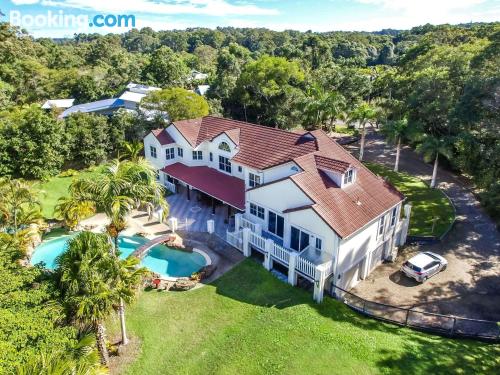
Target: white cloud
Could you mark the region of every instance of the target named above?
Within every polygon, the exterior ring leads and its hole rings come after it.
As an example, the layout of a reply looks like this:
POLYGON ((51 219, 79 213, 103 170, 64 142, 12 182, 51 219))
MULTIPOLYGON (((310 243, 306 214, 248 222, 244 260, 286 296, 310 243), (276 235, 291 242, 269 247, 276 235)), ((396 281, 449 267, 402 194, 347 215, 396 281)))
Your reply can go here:
POLYGON ((39 2, 39 0, 11 0, 14 5, 31 5, 35 4, 39 2))
POLYGON ((114 13, 118 11, 121 13, 139 13, 162 14, 179 14, 202 15, 218 16, 239 15, 247 15, 251 16, 260 15, 275 15, 279 13, 276 9, 259 7, 252 4, 245 4, 237 5, 229 3, 227 0, 175 0, 171 1, 163 0, 137 0, 133 1, 115 0, 68 0, 64 1, 60 0, 42 0, 41 4, 47 6, 66 8, 73 8, 90 11, 114 13))

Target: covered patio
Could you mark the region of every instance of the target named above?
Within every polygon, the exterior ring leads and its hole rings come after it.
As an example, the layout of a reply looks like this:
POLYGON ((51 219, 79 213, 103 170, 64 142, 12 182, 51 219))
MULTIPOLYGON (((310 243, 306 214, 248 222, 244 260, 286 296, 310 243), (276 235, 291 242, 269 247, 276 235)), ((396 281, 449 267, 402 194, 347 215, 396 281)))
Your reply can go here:
POLYGON ((189 167, 179 162, 161 169, 165 176, 165 185, 176 193, 167 197, 170 207, 170 217, 178 218, 178 226, 180 230, 203 232, 207 231, 207 220, 213 219, 215 223, 215 231, 219 236, 224 237, 227 229, 234 227, 234 214, 245 210, 245 188, 244 181, 232 176, 227 175, 216 170, 205 166, 195 167, 189 167))

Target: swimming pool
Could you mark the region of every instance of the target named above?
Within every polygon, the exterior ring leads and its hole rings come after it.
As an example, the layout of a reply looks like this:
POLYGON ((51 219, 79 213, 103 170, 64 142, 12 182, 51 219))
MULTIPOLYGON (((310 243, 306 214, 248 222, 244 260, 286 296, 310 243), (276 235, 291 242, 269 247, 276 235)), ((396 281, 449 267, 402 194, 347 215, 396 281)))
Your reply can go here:
MULTIPOLYGON (((195 251, 190 253, 173 249, 163 245, 157 245, 152 248, 141 261, 141 265, 156 273, 164 277, 183 277, 190 276, 208 263, 202 254, 195 251)), ((31 260, 31 264, 34 265, 43 261, 45 268, 52 270, 56 268, 56 258, 66 249, 68 242, 73 236, 65 236, 44 242, 36 247, 31 260)), ((119 241, 120 257, 125 258, 131 254, 134 250, 149 241, 148 239, 137 236, 120 236, 119 241)))

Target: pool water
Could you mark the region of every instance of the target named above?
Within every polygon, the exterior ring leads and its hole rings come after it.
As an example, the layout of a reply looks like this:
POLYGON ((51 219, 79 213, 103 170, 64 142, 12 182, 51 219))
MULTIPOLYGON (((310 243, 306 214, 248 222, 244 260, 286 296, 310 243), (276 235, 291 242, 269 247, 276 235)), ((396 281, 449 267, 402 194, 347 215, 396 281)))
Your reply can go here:
MULTIPOLYGON (((202 267, 206 265, 205 257, 199 253, 195 252, 190 253, 173 249, 163 245, 157 245, 152 248, 141 261, 141 265, 156 273, 166 277, 186 277, 197 271, 202 267)), ((44 242, 38 246, 36 248, 31 259, 33 265, 43 262, 45 267, 52 270, 56 268, 56 258, 67 248, 68 242, 73 236, 65 236, 44 242)), ((134 250, 149 241, 148 239, 137 236, 119 236, 119 243, 120 257, 125 258, 132 254, 134 250)))

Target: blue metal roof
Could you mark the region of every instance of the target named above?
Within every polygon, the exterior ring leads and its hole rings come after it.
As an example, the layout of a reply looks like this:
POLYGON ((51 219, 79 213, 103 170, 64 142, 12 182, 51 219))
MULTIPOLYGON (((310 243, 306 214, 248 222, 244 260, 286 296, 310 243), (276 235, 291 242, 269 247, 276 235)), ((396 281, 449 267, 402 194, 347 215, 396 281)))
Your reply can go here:
POLYGON ((120 99, 116 98, 110 98, 112 99, 107 99, 76 105, 69 108, 62 112, 60 116, 62 118, 66 117, 73 113, 80 112, 88 113, 89 112, 97 112, 112 109, 124 107, 124 101, 120 99))

